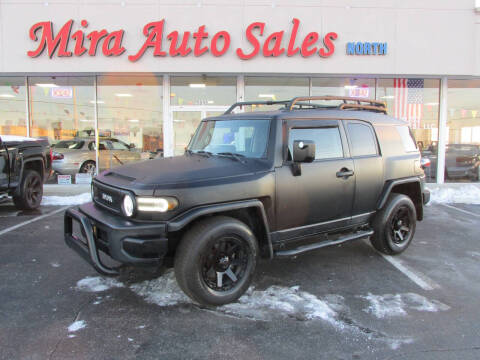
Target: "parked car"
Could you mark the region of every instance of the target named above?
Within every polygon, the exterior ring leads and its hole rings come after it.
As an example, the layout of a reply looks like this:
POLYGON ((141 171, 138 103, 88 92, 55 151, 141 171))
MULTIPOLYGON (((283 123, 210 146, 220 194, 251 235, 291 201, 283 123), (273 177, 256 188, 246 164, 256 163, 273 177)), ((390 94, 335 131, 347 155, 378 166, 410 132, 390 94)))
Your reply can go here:
MULTIPOLYGON (((480 145, 464 144, 446 144, 445 163, 445 179, 451 179, 468 178, 473 181, 479 181, 480 163, 480 145)), ((437 170, 437 147, 432 147, 422 152, 422 157, 426 159, 430 160, 430 166, 425 171, 426 175, 435 179, 437 170)))
POLYGON ((51 174, 52 164, 50 148, 48 140, 8 135, 0 135, 0 197, 11 196, 17 209, 24 210, 31 210, 39 207, 43 196, 43 184, 51 174))
POLYGON ((245 292, 251 281, 258 258, 290 257, 327 246, 369 237, 373 246, 382 253, 393 255, 403 252, 412 242, 417 220, 423 220, 423 206, 429 199, 429 192, 424 187, 424 173, 420 165, 420 153, 406 123, 386 115, 385 103, 366 99, 328 97, 303 97, 285 101, 263 103, 282 107, 277 111, 232 113, 233 108, 253 103, 236 103, 223 115, 205 119, 201 122, 184 155, 117 167, 99 174, 92 183, 93 202, 66 211, 64 235, 67 245, 77 252, 101 274, 116 276, 119 269, 107 266, 99 257, 100 250, 121 263, 137 266, 173 266, 178 283, 185 293, 198 303, 206 305, 219 305, 235 301, 245 292), (340 105, 324 106, 309 101, 340 101, 340 105), (73 222, 78 222, 82 228, 79 233, 73 232, 73 222))
MULTIPOLYGON (((86 173, 94 175, 96 170, 95 138, 91 137, 84 138, 76 138, 69 140, 63 140, 54 145, 53 152, 53 170, 59 174, 73 176, 77 173, 86 173)), ((130 162, 141 160, 141 154, 134 150, 134 144, 129 145, 115 138, 100 138, 99 143, 99 148, 100 154, 99 158, 101 171, 116 166, 126 164, 130 162)))

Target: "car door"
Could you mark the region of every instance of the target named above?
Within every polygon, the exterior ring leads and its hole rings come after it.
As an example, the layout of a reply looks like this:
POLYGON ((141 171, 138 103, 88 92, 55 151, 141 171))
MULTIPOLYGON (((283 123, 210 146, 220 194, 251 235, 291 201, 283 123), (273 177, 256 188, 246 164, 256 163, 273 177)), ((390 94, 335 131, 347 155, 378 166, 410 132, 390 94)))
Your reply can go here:
POLYGON ((1 139, 0 142, 0 189, 4 189, 8 188, 9 184, 9 170, 8 155, 6 147, 3 145, 1 145, 1 139))
POLYGON ((350 221, 355 185, 355 174, 353 170, 353 162, 349 155, 345 132, 340 121, 336 120, 300 120, 290 121, 284 126, 284 138, 286 149, 286 153, 283 165, 276 169, 276 206, 277 232, 275 236, 278 241, 306 236, 347 226, 350 221), (310 163, 301 163, 301 175, 295 176, 292 170, 292 145, 294 140, 312 140, 316 145, 315 160, 310 163))
POLYGON ((383 162, 374 129, 369 123, 362 121, 344 120, 344 124, 347 131, 350 148, 350 153, 354 162, 356 178, 355 194, 352 215, 352 223, 364 223, 376 208, 380 194, 383 189, 384 177, 383 162))

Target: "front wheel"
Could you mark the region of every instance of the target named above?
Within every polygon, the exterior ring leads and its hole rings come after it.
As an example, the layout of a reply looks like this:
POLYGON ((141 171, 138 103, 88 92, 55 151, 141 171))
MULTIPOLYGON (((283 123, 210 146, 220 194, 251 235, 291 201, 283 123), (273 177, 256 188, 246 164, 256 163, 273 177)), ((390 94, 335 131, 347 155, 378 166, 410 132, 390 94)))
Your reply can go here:
POLYGON ((84 173, 89 174, 93 176, 95 175, 96 168, 96 164, 94 161, 90 161, 90 160, 83 163, 79 171, 80 173, 84 173))
POLYGON ((404 251, 410 244, 414 235, 416 227, 416 209, 411 199, 407 195, 393 193, 389 197, 384 207, 376 215, 372 225, 375 233, 371 236, 371 243, 375 249, 385 254, 392 255, 398 254, 404 251))
POLYGON ((176 251, 175 262, 175 275, 178 283, 182 290, 193 300, 203 305, 221 305, 235 301, 247 290, 255 270, 258 251, 257 241, 251 229, 244 223, 233 218, 222 216, 217 216, 199 222, 185 233, 176 251))

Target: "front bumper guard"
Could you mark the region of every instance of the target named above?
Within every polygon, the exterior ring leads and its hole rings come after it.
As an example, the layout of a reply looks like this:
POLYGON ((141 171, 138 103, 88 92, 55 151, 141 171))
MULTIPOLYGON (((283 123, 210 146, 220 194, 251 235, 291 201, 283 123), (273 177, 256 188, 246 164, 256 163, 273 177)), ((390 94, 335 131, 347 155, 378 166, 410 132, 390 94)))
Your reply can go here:
POLYGON ((97 272, 107 276, 114 276, 119 275, 119 267, 114 267, 116 268, 109 267, 102 263, 95 241, 93 232, 92 225, 87 217, 79 212, 78 210, 71 208, 66 210, 64 217, 64 225, 65 241, 68 246, 82 257, 86 261, 94 267, 97 272), (85 235, 86 243, 73 234, 73 221, 77 221, 79 223, 82 233, 85 235))

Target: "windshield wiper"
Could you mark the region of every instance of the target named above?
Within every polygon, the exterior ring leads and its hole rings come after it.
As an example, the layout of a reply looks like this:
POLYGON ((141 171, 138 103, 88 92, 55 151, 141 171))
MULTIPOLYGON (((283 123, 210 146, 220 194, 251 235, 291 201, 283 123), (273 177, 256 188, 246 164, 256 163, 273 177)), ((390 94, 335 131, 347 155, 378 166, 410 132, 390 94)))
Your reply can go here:
POLYGON ((241 159, 244 158, 245 158, 245 156, 241 154, 229 152, 219 152, 221 153, 216 153, 216 155, 225 156, 229 157, 243 163, 244 161, 241 159))

